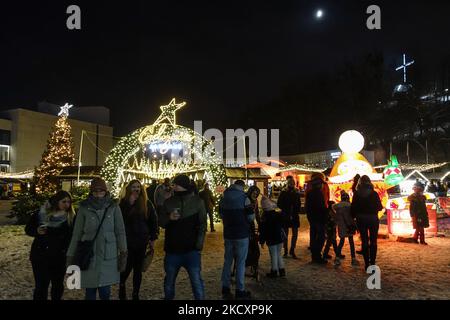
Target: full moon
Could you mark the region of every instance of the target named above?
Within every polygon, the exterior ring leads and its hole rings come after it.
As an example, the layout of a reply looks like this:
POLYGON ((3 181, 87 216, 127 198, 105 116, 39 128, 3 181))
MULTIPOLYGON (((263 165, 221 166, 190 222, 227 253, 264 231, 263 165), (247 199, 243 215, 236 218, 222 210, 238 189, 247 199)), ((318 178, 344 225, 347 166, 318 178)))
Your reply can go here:
POLYGON ((315 14, 317 19, 321 19, 323 16, 323 11, 320 9, 319 8, 316 12, 316 14, 315 14))

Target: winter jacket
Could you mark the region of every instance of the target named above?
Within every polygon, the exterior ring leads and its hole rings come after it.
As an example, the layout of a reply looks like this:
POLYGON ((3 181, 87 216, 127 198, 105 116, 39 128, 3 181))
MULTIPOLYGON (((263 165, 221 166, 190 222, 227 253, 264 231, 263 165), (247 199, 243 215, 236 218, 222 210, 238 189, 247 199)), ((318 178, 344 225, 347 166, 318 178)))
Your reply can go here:
POLYGON ((352 216, 357 218, 360 216, 376 216, 378 219, 378 212, 383 209, 378 193, 374 191, 372 186, 363 186, 358 188, 353 198, 351 206, 351 212, 352 216))
POLYGON ((175 192, 173 196, 164 202, 163 209, 158 217, 160 226, 165 229, 165 238, 164 249, 166 253, 173 254, 184 254, 195 250, 200 251, 203 249, 205 234, 207 226, 207 216, 203 201, 198 195, 195 195, 191 192, 175 192), (175 221, 169 219, 170 213, 177 209, 181 216, 181 218, 175 221))
POLYGON ((224 230, 224 239, 233 240, 249 238, 251 230, 251 224, 255 218, 254 211, 250 200, 244 192, 242 187, 234 184, 225 190, 223 197, 220 201, 219 206, 219 213, 223 222, 224 230))
POLYGON ((94 252, 94 256, 88 269, 81 272, 81 288, 96 288, 116 284, 120 282, 120 275, 118 267, 118 262, 119 252, 126 252, 127 248, 125 228, 121 211, 119 206, 107 194, 103 206, 96 209, 94 198, 90 195, 87 199, 80 202, 79 208, 75 222, 73 234, 67 254, 69 264, 75 255, 79 241, 91 240, 93 239, 104 214, 106 215, 97 237, 93 248, 94 252))
POLYGON ((428 228, 429 226, 429 219, 427 210, 426 205, 426 197, 423 195, 411 194, 408 198, 410 205, 410 215, 412 219, 413 223, 413 228, 416 229, 419 227, 428 228))
MULTIPOLYGON (((48 208, 46 206, 42 206, 40 210, 38 210, 32 214, 30 220, 26 226, 25 229, 26 234, 34 238, 31 248, 30 255, 30 261, 41 261, 46 260, 51 263, 61 263, 65 264, 67 250, 69 246, 72 234, 72 228, 65 217, 63 221, 55 227, 47 226, 47 233, 43 235, 40 235, 36 232, 39 226, 46 222, 44 217, 46 217, 48 208)), ((50 221, 58 218, 50 217, 50 221)))
POLYGON ((281 210, 283 219, 283 223, 285 227, 289 227, 300 228, 300 221, 299 216, 301 209, 301 204, 300 195, 299 191, 295 188, 289 189, 291 188, 285 188, 280 194, 277 201, 277 205, 281 210))
POLYGON ((157 216, 154 207, 150 201, 147 202, 147 217, 143 214, 136 211, 136 204, 131 205, 125 198, 120 203, 120 207, 123 217, 126 232, 127 246, 129 248, 139 249, 147 246, 148 243, 157 239, 158 235, 158 228, 157 216))
POLYGON ((155 191, 154 196, 154 201, 155 205, 157 208, 161 206, 163 206, 164 202, 173 195, 173 192, 171 188, 169 187, 167 187, 163 184, 159 185, 158 185, 155 191))
POLYGON ((200 199, 201 198, 204 202, 206 211, 209 213, 211 213, 213 212, 214 204, 214 197, 212 191, 208 189, 203 189, 203 190, 199 192, 200 199))
POLYGON ((323 224, 324 226, 327 222, 328 216, 328 209, 325 203, 323 194, 322 189, 318 188, 314 188, 307 192, 305 200, 305 207, 309 223, 323 224))
POLYGON ((338 227, 338 233, 340 238, 350 237, 354 235, 356 230, 356 225, 354 220, 351 214, 351 203, 349 202, 343 201, 333 205, 333 209, 332 216, 338 227))
POLYGON ((260 233, 259 240, 261 244, 267 243, 268 246, 271 246, 283 243, 284 239, 283 220, 281 213, 277 213, 274 209, 270 211, 264 211, 262 217, 261 216, 260 233))
POLYGON ((155 194, 156 188, 159 186, 156 184, 151 184, 146 190, 148 200, 152 202, 153 206, 156 206, 155 199, 155 194))

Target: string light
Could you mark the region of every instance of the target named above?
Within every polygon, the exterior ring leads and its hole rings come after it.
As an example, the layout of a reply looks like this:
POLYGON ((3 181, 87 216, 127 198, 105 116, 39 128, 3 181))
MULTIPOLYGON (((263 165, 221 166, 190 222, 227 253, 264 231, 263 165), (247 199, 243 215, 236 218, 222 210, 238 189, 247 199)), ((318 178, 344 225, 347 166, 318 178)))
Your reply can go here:
POLYGON ((73 139, 71 131, 71 127, 67 120, 68 116, 68 110, 73 106, 66 103, 61 109, 58 119, 49 136, 46 149, 44 152, 39 166, 35 168, 34 175, 37 191, 42 192, 53 192, 57 190, 58 186, 56 179, 56 177, 63 167, 74 165, 75 161, 73 142, 73 139))
POLYGON ((208 182, 214 195, 217 197, 222 187, 226 185, 227 179, 224 167, 220 159, 214 152, 214 144, 189 128, 177 125, 175 112, 187 103, 184 102, 177 104, 174 97, 168 105, 161 107, 161 114, 153 124, 139 129, 120 139, 108 156, 100 174, 111 186, 111 192, 117 197, 123 185, 132 179, 138 178, 142 180, 161 179, 174 176, 181 173, 191 173, 204 172, 203 178, 208 182), (168 145, 182 145, 183 156, 179 159, 170 161, 157 158, 155 153, 153 156, 145 156, 149 145, 159 145, 157 144, 168 145))
POLYGON ((288 165, 280 169, 279 168, 279 172, 291 171, 294 170, 310 172, 322 172, 326 170, 326 169, 315 168, 304 165, 296 164, 292 164, 294 165, 288 165))

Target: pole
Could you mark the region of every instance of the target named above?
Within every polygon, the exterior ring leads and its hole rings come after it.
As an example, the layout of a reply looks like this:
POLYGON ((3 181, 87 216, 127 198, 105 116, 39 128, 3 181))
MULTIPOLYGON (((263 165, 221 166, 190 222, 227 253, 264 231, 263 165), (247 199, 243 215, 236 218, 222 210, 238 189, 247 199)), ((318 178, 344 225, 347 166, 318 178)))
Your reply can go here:
POLYGON ((83 140, 84 130, 82 130, 81 135, 80 148, 79 153, 78 166, 77 183, 78 187, 80 184, 80 176, 81 164, 81 160, 83 144, 83 140))
POLYGON ((96 152, 95 156, 96 158, 95 163, 96 167, 98 166, 99 150, 99 126, 97 123, 96 128, 96 152))
POLYGON ((407 159, 409 165, 410 162, 409 149, 409 141, 407 141, 407 153, 406 151, 407 155, 407 159))
POLYGON ((390 142, 390 159, 392 156, 392 142, 390 142))
POLYGON ((244 155, 245 171, 246 185, 248 185, 248 176, 247 159, 247 155, 246 148, 245 135, 241 136, 243 137, 244 155))
POLYGON ((428 142, 427 138, 425 143, 426 155, 426 161, 427 165, 429 163, 428 150, 428 142))

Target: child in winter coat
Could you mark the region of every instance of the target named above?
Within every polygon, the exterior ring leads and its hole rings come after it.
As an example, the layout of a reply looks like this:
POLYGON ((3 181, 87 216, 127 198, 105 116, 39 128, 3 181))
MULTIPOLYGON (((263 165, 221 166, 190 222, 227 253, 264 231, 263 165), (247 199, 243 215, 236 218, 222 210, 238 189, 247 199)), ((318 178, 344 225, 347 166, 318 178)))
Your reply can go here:
POLYGON ((428 214, 426 206, 426 198, 423 194, 424 190, 424 185, 419 182, 416 182, 413 187, 414 193, 407 198, 410 203, 410 215, 412 219, 414 229, 416 230, 414 236, 415 242, 419 244, 418 240, 420 237, 420 244, 427 245, 425 241, 425 233, 424 229, 429 227, 429 221, 428 214))
POLYGON ((282 214, 274 210, 277 209, 276 204, 268 198, 264 196, 261 201, 263 212, 261 219, 260 230, 260 243, 262 248, 265 242, 268 245, 271 259, 271 272, 266 275, 270 278, 274 278, 278 276, 283 277, 286 275, 283 258, 281 253, 284 241, 286 236, 283 229, 282 214))
MULTIPOLYGON (((356 260, 354 243, 353 236, 356 231, 356 224, 351 214, 351 208, 350 197, 345 191, 341 191, 341 202, 333 205, 332 208, 332 216, 336 224, 337 224, 340 241, 338 245, 338 255, 341 256, 341 253, 346 237, 349 241, 352 260, 352 265, 354 266, 358 265, 358 261, 356 260)), ((340 265, 340 259, 337 255, 335 262, 335 265, 340 265)))
POLYGON ((336 223, 333 218, 332 213, 332 207, 334 204, 334 202, 330 201, 328 203, 328 214, 326 228, 326 233, 327 239, 325 247, 323 253, 323 258, 324 260, 331 259, 331 256, 328 254, 331 246, 333 246, 333 249, 335 253, 335 263, 341 259, 345 258, 345 256, 341 254, 341 253, 338 248, 336 237, 336 223))

